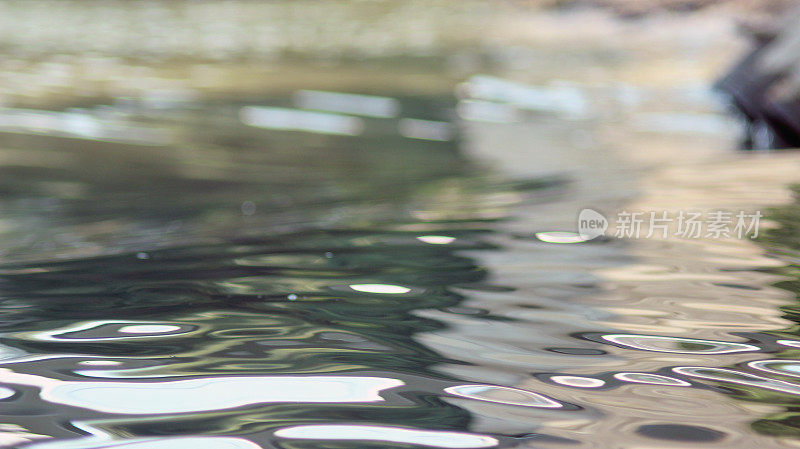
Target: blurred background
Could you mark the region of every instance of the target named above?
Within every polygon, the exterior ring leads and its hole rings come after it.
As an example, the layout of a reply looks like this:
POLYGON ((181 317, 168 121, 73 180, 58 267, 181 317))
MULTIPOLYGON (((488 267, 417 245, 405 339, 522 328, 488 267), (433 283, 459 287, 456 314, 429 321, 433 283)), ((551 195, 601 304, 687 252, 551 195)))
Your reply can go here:
POLYGON ((44 441, 41 448, 182 447, 313 447, 294 440, 286 426, 330 449, 375 437, 394 448, 445 438, 444 447, 697 447, 698 442, 723 449, 798 445, 797 356, 797 204, 789 187, 800 179, 793 103, 798 93, 796 2, 777 0, 540 0, 166 1, 0 0, 0 313, 1 447, 44 441), (777 206, 764 221, 762 238, 584 239, 575 232, 577 212, 588 207, 614 217, 618 211, 763 211, 777 206), (294 375, 303 394, 321 393, 302 383, 321 373, 342 375, 357 387, 366 374, 399 387, 372 404, 346 397, 337 403, 257 401, 240 379, 256 379, 259 392, 276 390, 274 379, 294 375), (188 394, 174 382, 204 378, 231 387, 216 394, 188 394), (310 424, 342 424, 337 433, 300 427, 310 424), (182 408, 170 408, 159 392, 177 394, 182 408), (246 399, 232 409, 227 400, 234 392, 246 399), (404 440, 385 426, 409 428, 404 440), (144 382, 152 396, 136 401, 144 382))
MULTIPOLYGON (((733 150, 748 140, 748 126, 731 115, 730 99, 714 93, 710 86, 753 46, 753 34, 774 32, 790 1, 451 1, 224 1, 96 1, 0 1, 0 171, 2 250, 6 257, 29 259, 49 250, 43 257, 101 253, 214 235, 229 226, 240 228, 245 220, 293 225, 321 219, 295 216, 312 213, 317 201, 352 200, 357 191, 405 193, 420 178, 436 180, 478 163, 515 178, 549 177, 590 168, 591 174, 574 178, 608 190, 621 182, 617 171, 733 150), (281 208, 290 213, 263 219, 281 208), (372 97, 326 95, 328 91, 372 97), (196 228, 186 218, 202 220, 196 228)), ((324 218, 335 221, 350 213, 324 218)))

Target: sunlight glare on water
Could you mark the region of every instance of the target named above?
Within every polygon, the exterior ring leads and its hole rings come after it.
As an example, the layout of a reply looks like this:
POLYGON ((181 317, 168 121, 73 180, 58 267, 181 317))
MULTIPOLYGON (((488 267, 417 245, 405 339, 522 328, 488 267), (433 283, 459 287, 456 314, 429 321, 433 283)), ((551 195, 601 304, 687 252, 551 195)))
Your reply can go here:
POLYGON ((371 293, 386 294, 404 294, 409 292, 412 290, 410 288, 397 285, 383 284, 353 284, 349 286, 352 289, 359 292, 371 293))

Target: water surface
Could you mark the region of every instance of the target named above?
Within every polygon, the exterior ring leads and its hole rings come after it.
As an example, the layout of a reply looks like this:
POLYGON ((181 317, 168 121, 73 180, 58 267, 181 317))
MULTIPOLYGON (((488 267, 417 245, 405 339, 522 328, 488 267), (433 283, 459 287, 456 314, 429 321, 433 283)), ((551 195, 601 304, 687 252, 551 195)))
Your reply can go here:
POLYGON ((796 436, 800 339, 793 310, 795 271, 750 240, 570 240, 580 208, 752 207, 766 200, 750 186, 781 193, 792 176, 793 156, 753 159, 718 150, 731 140, 726 127, 705 130, 645 129, 634 135, 664 146, 713 141, 717 146, 700 155, 685 152, 662 164, 599 145, 594 138, 620 125, 591 112, 590 103, 614 98, 614 88, 590 95, 586 89, 522 86, 484 75, 436 94, 413 95, 396 90, 348 90, 364 98, 306 89, 245 98, 163 100, 107 99, 73 109, 2 109, 0 188, 2 192, 0 307, 0 443, 12 448, 141 448, 544 447, 779 447, 796 436), (680 202, 663 191, 683 188, 680 202))

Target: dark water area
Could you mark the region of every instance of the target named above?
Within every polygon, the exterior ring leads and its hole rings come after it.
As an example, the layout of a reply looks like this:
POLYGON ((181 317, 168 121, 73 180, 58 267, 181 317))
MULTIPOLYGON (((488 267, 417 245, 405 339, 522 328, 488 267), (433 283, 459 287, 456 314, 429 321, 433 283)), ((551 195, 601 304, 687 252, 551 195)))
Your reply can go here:
MULTIPOLYGON (((3 263, 0 267, 0 442, 6 447, 59 448, 202 448, 547 447, 781 447, 798 434, 799 349, 798 313, 775 304, 797 293, 794 270, 706 259, 693 247, 614 239, 568 244, 547 219, 562 213, 574 220, 573 202, 595 201, 565 176, 506 177, 481 165, 463 150, 475 134, 457 119, 454 96, 407 96, 385 92, 412 122, 395 117, 367 117, 341 122, 341 116, 285 116, 291 103, 288 97, 158 105, 125 102, 58 111, 5 110, 0 175, 3 263), (663 258, 652 264, 638 250, 663 258)), ((749 254, 729 253, 748 264, 749 254)))

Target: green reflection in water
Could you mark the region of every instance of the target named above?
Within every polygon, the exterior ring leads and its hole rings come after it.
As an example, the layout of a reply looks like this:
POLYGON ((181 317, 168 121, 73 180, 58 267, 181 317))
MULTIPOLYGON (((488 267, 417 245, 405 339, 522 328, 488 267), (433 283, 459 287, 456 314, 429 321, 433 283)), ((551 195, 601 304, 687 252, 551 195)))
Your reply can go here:
MULTIPOLYGON (((760 388, 738 385, 725 384, 726 389, 730 389, 733 396, 740 399, 785 407, 786 411, 773 414, 752 423, 752 428, 756 431, 767 435, 793 437, 800 436, 800 399, 795 395, 781 393, 760 388)), ((768 210, 765 217, 777 225, 763 231, 757 241, 772 252, 777 254, 786 260, 795 261, 800 253, 800 185, 791 187, 795 194, 795 201, 785 206, 775 207, 768 210)), ((785 279, 772 285, 791 292, 800 299, 800 267, 795 262, 783 267, 768 270, 770 272, 781 276, 785 279)), ((765 333, 783 339, 800 340, 800 305, 794 304, 781 307, 783 318, 799 323, 784 329, 765 333)), ((782 347, 780 352, 771 355, 777 359, 800 360, 800 350, 782 347)), ((797 379, 791 376, 774 373, 767 373, 751 370, 759 375, 796 384, 797 379)))

